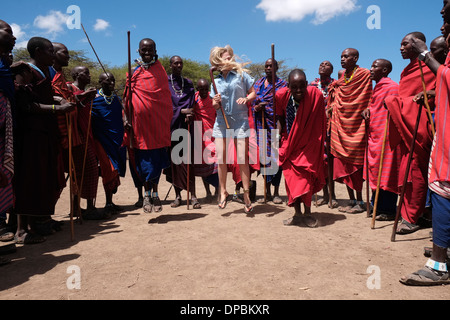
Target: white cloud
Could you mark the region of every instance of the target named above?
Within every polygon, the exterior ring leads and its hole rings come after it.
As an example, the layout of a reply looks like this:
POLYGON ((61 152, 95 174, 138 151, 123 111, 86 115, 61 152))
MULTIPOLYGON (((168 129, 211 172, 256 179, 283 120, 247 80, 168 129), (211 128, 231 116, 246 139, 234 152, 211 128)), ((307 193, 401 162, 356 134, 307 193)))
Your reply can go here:
POLYGON ((357 0, 261 0, 257 7, 265 12, 267 21, 301 21, 307 16, 311 15, 314 16, 313 23, 316 24, 322 24, 337 16, 351 13, 358 9, 357 0))
POLYGON ((64 30, 67 25, 67 21, 69 16, 59 11, 55 11, 51 10, 48 15, 44 16, 40 15, 35 18, 34 22, 34 26, 40 29, 44 30, 45 33, 51 35, 55 37, 60 33, 64 32, 64 30))
POLYGON ((27 36, 25 31, 23 31, 23 27, 15 23, 10 24, 10 25, 13 31, 13 35, 16 37, 16 41, 15 48, 16 49, 26 48, 27 46, 28 40, 24 40, 27 36))
POLYGON ((102 19, 98 19, 97 18, 96 23, 94 26, 94 30, 97 31, 103 31, 107 29, 110 25, 110 23, 102 19))

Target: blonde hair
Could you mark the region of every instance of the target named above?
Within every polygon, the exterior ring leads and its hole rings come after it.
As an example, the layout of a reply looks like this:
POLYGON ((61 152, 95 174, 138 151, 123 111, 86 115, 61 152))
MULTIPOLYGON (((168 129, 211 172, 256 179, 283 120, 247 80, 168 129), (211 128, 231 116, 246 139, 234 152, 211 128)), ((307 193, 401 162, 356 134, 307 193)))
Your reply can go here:
POLYGON ((218 71, 222 72, 237 71, 241 76, 243 72, 250 73, 250 70, 243 68, 251 63, 247 62, 240 63, 236 61, 238 58, 234 53, 233 49, 228 45, 224 47, 215 47, 211 49, 210 58, 211 67, 215 67, 218 71), (228 52, 232 58, 230 61, 222 59, 222 56, 228 52))

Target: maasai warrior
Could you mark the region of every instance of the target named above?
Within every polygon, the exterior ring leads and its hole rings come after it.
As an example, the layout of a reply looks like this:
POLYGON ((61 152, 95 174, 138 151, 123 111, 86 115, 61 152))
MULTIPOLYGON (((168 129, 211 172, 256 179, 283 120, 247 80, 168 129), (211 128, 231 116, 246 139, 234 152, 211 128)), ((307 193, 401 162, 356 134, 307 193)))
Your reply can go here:
POLYGON ((212 132, 215 123, 217 112, 213 106, 209 91, 210 87, 208 81, 205 79, 199 79, 197 83, 197 91, 195 95, 195 104, 193 108, 195 121, 202 124, 200 129, 195 125, 194 137, 195 141, 199 141, 198 135, 201 136, 202 146, 201 152, 202 158, 202 164, 198 164, 196 163, 194 167, 196 176, 201 176, 205 187, 207 197, 207 202, 211 203, 213 199, 213 195, 209 188, 211 184, 215 189, 214 197, 218 197, 218 180, 217 165, 215 157, 215 145, 212 136, 212 132))
POLYGON ((333 170, 334 180, 346 185, 350 200, 348 205, 340 208, 339 211, 354 214, 364 212, 365 206, 362 196, 362 191, 364 182, 363 177, 363 169, 365 161, 366 137, 366 124, 361 115, 364 110, 368 108, 372 92, 372 82, 370 78, 370 71, 357 65, 359 58, 359 52, 355 49, 350 48, 343 51, 341 58, 342 67, 346 69, 345 75, 338 80, 329 102, 329 108, 332 113, 331 124, 331 134, 330 141, 331 152, 334 157, 334 166, 333 170), (356 200, 355 198, 354 191, 356 191, 356 200))
POLYGON ((98 168, 98 164, 95 151, 95 146, 92 133, 92 120, 91 118, 92 104, 98 90, 92 88, 86 89, 87 85, 91 82, 90 72, 88 68, 83 66, 78 66, 73 68, 71 74, 74 81, 68 84, 69 88, 76 97, 78 111, 77 116, 77 122, 78 130, 82 144, 74 147, 72 151, 77 183, 78 183, 78 194, 74 197, 75 211, 77 213, 79 200, 78 198, 85 199, 87 204, 86 210, 82 210, 84 220, 100 220, 105 218, 104 212, 97 210, 95 206, 95 200, 97 196, 98 183, 99 179, 98 168), (81 189, 81 196, 79 193, 81 189))
MULTIPOLYGON (((336 80, 331 77, 334 71, 334 67, 330 61, 323 61, 319 67, 319 73, 320 77, 315 79, 310 85, 317 87, 323 94, 325 101, 326 105, 326 109, 328 109, 328 98, 330 91, 334 89, 334 83, 336 80)), ((330 143, 330 133, 328 129, 327 134, 325 149, 326 147, 325 158, 325 167, 326 179, 327 185, 323 189, 323 198, 318 201, 316 205, 321 206, 330 203, 330 189, 332 194, 331 196, 332 204, 332 208, 336 208, 338 205, 336 198, 334 184, 332 177, 328 177, 328 171, 333 172, 332 169, 333 159, 328 159, 328 154, 327 149, 330 143), (331 165, 330 171, 328 166, 331 165)), ((329 119, 327 121, 327 129, 330 128, 329 119)))
MULTIPOLYGON (((431 255, 424 268, 408 276, 404 277, 400 280, 403 284, 418 286, 428 286, 450 284, 450 280, 448 268, 450 241, 450 168, 449 164, 450 144, 450 136, 447 131, 450 121, 450 106, 449 102, 450 92, 450 55, 448 57, 445 65, 441 65, 428 51, 425 42, 418 39, 413 39, 413 44, 414 50, 420 54, 419 56, 433 72, 437 74, 436 93, 436 133, 433 144, 429 169, 429 177, 428 182, 431 193, 433 228, 433 247, 431 255)), ((450 1, 444 0, 443 16, 450 22, 450 1)), ((449 34, 447 31, 444 35, 449 43, 449 34)))
POLYGON ((266 157, 268 160, 266 165, 262 164, 265 168, 261 168, 261 172, 266 180, 267 182, 267 200, 277 204, 282 204, 283 202, 279 195, 279 188, 281 183, 282 171, 280 167, 277 173, 273 175, 267 174, 266 170, 270 170, 269 166, 279 160, 275 159, 272 159, 272 140, 278 137, 272 137, 272 131, 277 129, 274 119, 273 96, 273 73, 275 73, 275 87, 277 91, 282 88, 286 87, 287 83, 276 75, 278 68, 278 62, 271 59, 268 59, 265 64, 265 70, 266 76, 261 78, 255 83, 254 87, 257 97, 253 104, 253 118, 255 122, 258 146, 262 152, 263 158, 266 157), (267 134, 265 138, 262 136, 260 130, 263 130, 263 112, 264 114, 264 129, 266 130, 267 134), (272 184, 274 187, 274 193, 272 197, 271 188, 272 184), (264 147, 267 151, 264 153, 264 147), (262 147, 264 143, 266 144, 262 147))
POLYGON ((299 225, 303 220, 308 227, 318 227, 318 221, 311 215, 311 204, 313 195, 321 190, 325 184, 325 175, 323 158, 326 133, 326 124, 325 103, 323 95, 319 89, 308 85, 305 74, 302 70, 296 69, 289 74, 289 87, 281 89, 276 95, 277 111, 282 128, 282 141, 280 149, 280 162, 285 178, 288 197, 288 205, 295 208, 295 215, 291 219, 284 221, 285 225, 299 225), (302 216, 301 202, 306 210, 302 216))
MULTIPOLYGON (((63 68, 69 66, 70 56, 67 47, 61 43, 52 43, 55 51, 55 58, 53 66, 49 68, 52 81, 52 85, 55 97, 59 97, 60 101, 63 99, 72 103, 75 103, 76 99, 68 86, 64 75, 63 68)), ((63 156, 63 167, 59 169, 69 173, 69 137, 68 130, 69 120, 70 118, 71 128, 72 146, 80 146, 82 143, 78 130, 77 120, 78 114, 77 108, 69 114, 57 115, 58 125, 62 150, 63 156)), ((46 227, 42 226, 40 227, 47 229, 49 234, 54 230, 59 231, 61 228, 61 224, 54 221, 51 225, 46 227)), ((76 188, 76 181, 74 181, 74 188, 76 188)), ((77 194, 73 190, 71 192, 77 194)))
MULTIPOLYGON (((7 212, 13 207, 13 191, 12 180, 14 173, 14 148, 13 117, 12 110, 15 106, 14 85, 12 74, 10 68, 10 61, 8 61, 8 54, 14 47, 16 38, 13 36, 13 32, 11 26, 3 20, 0 20, 0 127, 1 131, 0 138, 0 231, 0 237, 12 239, 14 234, 7 232, 7 212)), ((0 256, 0 265, 8 264, 10 260, 0 256)))
POLYGON ((99 84, 102 86, 93 102, 92 115, 92 130, 94 138, 96 154, 99 162, 106 199, 105 209, 107 213, 113 214, 123 211, 120 207, 114 204, 113 199, 113 195, 117 193, 118 188, 120 185, 120 177, 124 177, 126 172, 126 147, 122 147, 124 132, 122 113, 123 106, 119 97, 114 93, 115 83, 115 78, 113 74, 109 73, 102 73, 99 77, 99 84))
POLYGON ((445 64, 445 62, 449 52, 449 49, 444 36, 440 36, 436 38, 430 43, 430 51, 432 54, 435 60, 439 62, 441 64, 445 64))
POLYGON ((15 212, 18 216, 18 226, 15 238, 17 243, 33 244, 42 242, 46 239, 37 233, 36 224, 40 222, 48 221, 48 216, 54 215, 56 203, 65 185, 64 176, 58 169, 62 159, 56 115, 71 112, 76 106, 62 99, 59 104, 55 104, 49 71, 49 67, 53 65, 54 57, 54 49, 52 43, 48 40, 37 36, 28 41, 27 49, 31 58, 31 63, 19 63, 13 66, 16 84, 17 128, 17 148, 15 148, 15 177, 14 181, 15 195, 15 212))
POLYGON ((158 194, 158 186, 163 169, 170 167, 170 161, 167 148, 171 146, 171 132, 170 127, 173 116, 173 110, 170 90, 167 79, 167 74, 158 59, 155 41, 145 38, 139 43, 139 52, 141 59, 137 61, 138 65, 131 77, 131 104, 127 101, 130 88, 126 88, 124 95, 125 114, 126 118, 125 125, 125 145, 132 148, 138 174, 144 183, 145 194, 143 204, 143 209, 145 213, 161 212, 162 208, 161 201, 158 194))
MULTIPOLYGON (((171 133, 179 129, 188 130, 188 122, 192 122, 194 113, 193 108, 195 101, 195 90, 192 81, 182 76, 183 64, 182 58, 178 56, 173 56, 170 60, 170 67, 172 72, 168 77, 168 82, 171 93, 173 109, 173 116, 171 124, 171 133)), ((201 209, 201 206, 196 196, 195 187, 195 177, 194 170, 189 170, 189 177, 187 177, 188 171, 188 164, 192 169, 193 141, 191 137, 190 142, 190 151, 191 159, 186 159, 188 163, 183 162, 176 165, 172 162, 171 168, 165 170, 167 181, 173 184, 175 189, 176 197, 175 201, 171 205, 172 209, 180 206, 182 200, 181 191, 186 190, 189 182, 189 190, 192 195, 192 204, 194 209, 201 209)), ((171 149, 175 148, 179 141, 173 141, 171 149)), ((186 157, 186 154, 179 154, 180 157, 186 157)), ((191 133, 192 131, 193 127, 191 124, 191 133)))
POLYGON ((378 184, 381 157, 383 147, 385 148, 381 176, 380 192, 378 200, 377 213, 377 220, 382 221, 390 221, 395 219, 397 209, 398 191, 398 172, 401 160, 400 155, 397 149, 391 149, 389 142, 389 136, 385 137, 386 124, 388 112, 384 105, 385 99, 389 96, 398 96, 399 85, 388 77, 392 70, 392 63, 384 59, 378 59, 374 61, 370 70, 371 74, 371 79, 376 82, 373 92, 371 103, 368 109, 363 112, 363 118, 370 121, 369 128, 369 135, 368 156, 369 168, 365 167, 365 174, 369 170, 369 182, 370 187, 373 192, 372 205, 374 205, 375 197, 378 184))
POLYGON ((388 97, 385 102, 391 116, 390 131, 390 143, 392 148, 399 146, 402 158, 398 177, 399 187, 399 194, 402 189, 406 171, 419 108, 423 108, 417 138, 415 142, 414 153, 405 193, 404 201, 401 212, 402 220, 397 229, 397 234, 408 234, 416 231, 421 227, 417 224, 424 213, 428 188, 427 181, 428 164, 432 143, 431 125, 429 121, 427 110, 425 106, 420 106, 415 96, 423 91, 420 68, 418 63, 422 63, 426 88, 432 91, 435 87, 435 76, 427 66, 418 60, 418 54, 412 47, 412 38, 419 38, 425 42, 425 37, 420 31, 406 35, 401 44, 401 54, 404 59, 409 59, 410 63, 402 72, 399 87, 399 97, 388 97))

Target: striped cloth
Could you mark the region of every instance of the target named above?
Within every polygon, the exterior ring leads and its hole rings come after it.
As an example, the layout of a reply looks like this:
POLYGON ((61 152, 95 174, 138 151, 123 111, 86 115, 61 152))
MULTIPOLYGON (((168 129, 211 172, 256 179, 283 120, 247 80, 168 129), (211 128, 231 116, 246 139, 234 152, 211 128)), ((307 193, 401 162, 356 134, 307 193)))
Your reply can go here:
MULTIPOLYGON (((377 189, 379 170, 383 145, 386 123, 388 115, 388 111, 383 104, 387 96, 398 96, 399 89, 399 85, 391 79, 386 77, 380 80, 376 85, 373 92, 373 96, 369 107, 370 111, 369 142, 368 154, 369 166, 369 176, 370 186, 373 191, 377 189)), ((385 145, 385 149, 383 165, 383 169, 381 173, 381 189, 389 192, 398 193, 398 172, 401 160, 400 155, 397 149, 391 149, 389 142, 389 131, 385 145)), ((366 167, 364 176, 366 176, 367 169, 366 167)))
MULTIPOLYGON (((61 72, 57 72, 53 78, 52 82, 52 86, 54 91, 55 96, 61 97, 65 99, 66 101, 75 103, 75 98, 71 90, 69 90, 64 74, 61 72)), ((64 150, 69 148, 68 130, 68 126, 67 119, 66 115, 58 115, 57 117, 59 130, 61 138, 61 144, 64 150)), ((77 122, 78 112, 78 108, 74 108, 76 109, 70 113, 70 117, 72 125, 72 146, 77 146, 82 144, 82 142, 78 130, 77 122)))
MULTIPOLYGON (((133 114, 131 119, 133 127, 134 138, 133 145, 134 149, 147 150, 152 150, 159 149, 171 146, 171 133, 170 128, 173 116, 173 109, 167 74, 159 61, 147 68, 139 66, 132 75, 131 85, 133 114)), ((128 102, 128 86, 124 93, 124 101, 125 111, 128 117, 130 113, 128 102)), ((129 133, 125 132, 124 144, 130 146, 130 140, 129 133)))
MULTIPOLYGON (((260 147, 264 141, 263 137, 260 137, 260 132, 258 131, 263 129, 262 116, 262 112, 255 112, 254 107, 259 104, 264 102, 268 103, 264 110, 264 121, 265 119, 264 127, 267 131, 266 146, 267 144, 267 157, 270 158, 272 149, 272 130, 276 129, 274 124, 273 91, 273 85, 267 82, 267 87, 266 85, 267 77, 263 77, 254 84, 254 88, 257 95, 256 99, 252 105, 252 110, 256 128, 258 146, 260 147)), ((287 82, 279 78, 277 78, 275 87, 277 91, 287 86, 287 82)))
MULTIPOLYGON (((86 98, 82 98, 77 102, 78 114, 77 124, 82 144, 73 148, 72 150, 76 176, 79 189, 81 188, 81 198, 86 199, 95 199, 97 196, 97 192, 99 176, 98 164, 95 151, 95 143, 92 131, 92 119, 89 125, 91 114, 93 100, 92 102, 86 98), (81 181, 83 181, 82 187, 81 185, 81 181), (84 176, 83 173, 83 167, 84 169, 84 176)), ((72 83, 68 83, 74 95, 80 95, 85 91, 79 89, 72 83)))
MULTIPOLYGON (((1 169, 8 179, 8 184, 4 188, 0 188, 0 213, 3 213, 13 206, 13 193, 12 180, 14 171, 5 166, 6 156, 6 144, 7 137, 4 135, 0 135, 0 162, 4 167, 1 169)), ((8 116, 8 108, 10 111, 11 108, 8 98, 0 90, 0 128, 2 131, 6 129, 7 122, 12 121, 10 112, 8 116)))
POLYGON ((193 108, 195 121, 201 123, 201 127, 196 124, 194 126, 194 133, 193 140, 199 144, 200 140, 202 144, 201 150, 194 149, 195 176, 206 177, 217 172, 217 165, 215 155, 215 147, 214 138, 212 138, 212 133, 216 118, 216 111, 212 104, 212 100, 209 95, 204 99, 201 98, 199 92, 196 92, 195 97, 195 103, 193 108), (196 153, 201 151, 201 164, 198 158, 200 155, 196 153))
POLYGON ((331 151, 334 156, 354 165, 359 166, 364 166, 366 143, 366 126, 361 114, 369 105, 372 93, 372 81, 370 78, 370 71, 366 69, 358 67, 352 80, 348 83, 345 82, 345 77, 340 78, 337 82, 332 97, 329 97, 329 107, 332 108, 331 131, 331 151))
POLYGON ((450 200, 450 168, 449 164, 450 152, 450 133, 447 129, 450 124, 450 105, 449 101, 450 93, 450 56, 449 54, 445 66, 441 66, 438 70, 436 88, 436 97, 437 97, 435 114, 436 134, 434 139, 433 146, 429 168, 429 188, 439 195, 450 200))

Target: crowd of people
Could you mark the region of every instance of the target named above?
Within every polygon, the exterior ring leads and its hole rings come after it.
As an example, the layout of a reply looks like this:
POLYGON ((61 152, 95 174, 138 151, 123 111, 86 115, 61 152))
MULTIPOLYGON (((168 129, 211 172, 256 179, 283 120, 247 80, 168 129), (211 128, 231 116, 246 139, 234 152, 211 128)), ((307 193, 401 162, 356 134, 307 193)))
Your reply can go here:
POLYGON ((450 283, 447 265, 450 240, 450 223, 449 136, 445 131, 448 119, 450 86, 449 66, 450 2, 445 0, 442 12, 444 23, 441 36, 431 42, 429 52, 422 32, 408 33, 401 42, 401 56, 411 63, 403 70, 399 84, 388 77, 394 67, 388 59, 376 59, 369 69, 359 67, 359 51, 349 47, 342 52, 339 76, 333 80, 334 66, 327 60, 319 65, 319 77, 310 83, 302 69, 292 70, 285 81, 277 76, 278 64, 274 57, 265 62, 265 77, 254 80, 244 62, 240 63, 230 46, 213 48, 210 53, 211 73, 218 71, 217 76, 194 83, 183 76, 183 59, 177 55, 170 58, 170 75, 159 61, 155 42, 148 38, 140 40, 137 67, 131 70, 122 100, 116 92, 114 75, 105 71, 99 76, 100 89, 90 88, 90 72, 86 66, 78 66, 71 70, 72 82, 65 79, 63 69, 69 65, 69 52, 66 46, 40 37, 30 39, 27 46, 31 62, 12 62, 10 55, 16 42, 10 25, 0 19, 0 205, 2 240, 12 240, 20 244, 36 244, 45 241, 45 237, 61 229, 61 222, 53 220, 56 205, 64 188, 70 188, 71 215, 88 220, 106 219, 122 210, 113 200, 128 165, 139 198, 135 205, 147 213, 159 213, 164 209, 157 189, 163 174, 176 193, 171 208, 182 206, 182 192, 187 190, 187 204, 196 209, 202 209, 197 193, 196 177, 201 177, 209 201, 216 199, 219 210, 225 210, 229 201, 240 201, 246 214, 253 212, 257 182, 252 180, 252 174, 261 174, 264 182, 264 201, 282 205, 279 189, 283 176, 286 184, 287 206, 295 208, 293 217, 283 222, 287 226, 305 225, 314 229, 319 223, 311 212, 314 196, 323 191, 322 199, 314 198, 317 206, 328 205, 331 209, 350 214, 367 213, 382 221, 395 221, 397 213, 402 215, 395 233, 401 235, 416 232, 424 221, 432 221, 434 247, 428 251, 430 258, 425 268, 399 280, 406 285, 433 285, 450 283), (335 191, 335 182, 344 184, 348 191, 348 203, 339 207, 335 191), (100 176, 106 197, 105 210, 98 210, 95 205, 100 176), (236 186, 234 196, 227 192, 227 178, 230 171, 236 186), (363 199, 364 181, 370 188, 372 198, 365 203, 363 199), (187 141, 174 139, 180 131, 189 133, 187 141), (81 199, 86 200, 86 208, 81 208, 81 199), (177 163, 174 155, 184 160, 177 163))

